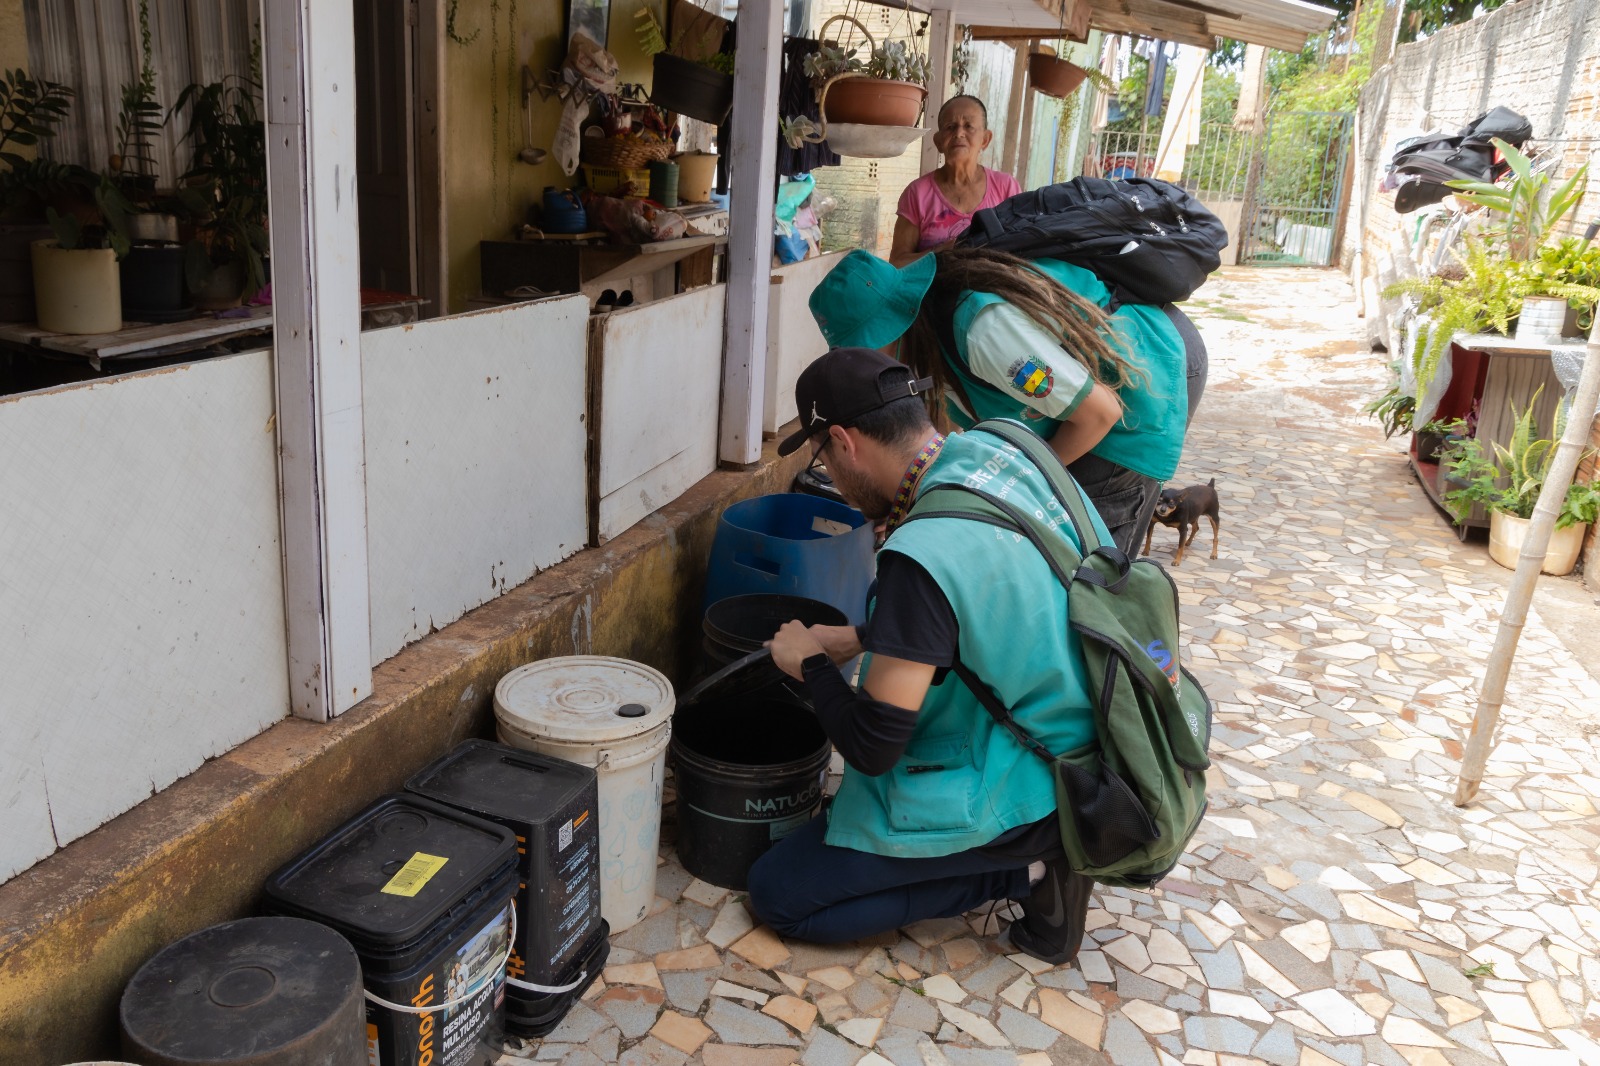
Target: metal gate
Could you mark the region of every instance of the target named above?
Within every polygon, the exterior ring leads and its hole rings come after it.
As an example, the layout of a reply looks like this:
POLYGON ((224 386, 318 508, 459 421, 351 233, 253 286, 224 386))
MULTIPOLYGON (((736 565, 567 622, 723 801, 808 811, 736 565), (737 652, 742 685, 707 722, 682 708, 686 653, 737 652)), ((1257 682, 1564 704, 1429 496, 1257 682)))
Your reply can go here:
POLYGON ((1243 242, 1240 262, 1255 265, 1330 265, 1335 257, 1344 200, 1353 115, 1349 112, 1293 112, 1270 114, 1246 184, 1243 242))

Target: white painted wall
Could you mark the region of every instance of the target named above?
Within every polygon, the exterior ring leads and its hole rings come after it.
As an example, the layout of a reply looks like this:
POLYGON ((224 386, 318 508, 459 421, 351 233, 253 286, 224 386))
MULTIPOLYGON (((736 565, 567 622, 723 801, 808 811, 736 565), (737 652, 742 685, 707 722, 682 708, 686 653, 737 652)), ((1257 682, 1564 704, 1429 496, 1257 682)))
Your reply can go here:
POLYGON ((288 698, 270 353, 259 351, 0 399, 0 676, 0 869, 1 882, 287 716, 288 698))
MULTIPOLYGON (((586 538, 586 413, 588 300, 565 296, 361 334, 373 664, 388 658, 407 645, 583 548, 586 538)), ((714 438, 715 417, 706 424, 714 438)))
POLYGON ((602 541, 616 536, 677 497, 716 468, 725 286, 719 284, 631 309, 611 313, 596 323, 592 357, 600 361, 599 536, 602 541))
POLYGON ((827 343, 810 312, 809 299, 816 287, 846 253, 831 253, 775 268, 771 272, 772 283, 769 304, 769 335, 763 431, 769 435, 796 417, 794 390, 796 380, 804 368, 827 351, 827 343))

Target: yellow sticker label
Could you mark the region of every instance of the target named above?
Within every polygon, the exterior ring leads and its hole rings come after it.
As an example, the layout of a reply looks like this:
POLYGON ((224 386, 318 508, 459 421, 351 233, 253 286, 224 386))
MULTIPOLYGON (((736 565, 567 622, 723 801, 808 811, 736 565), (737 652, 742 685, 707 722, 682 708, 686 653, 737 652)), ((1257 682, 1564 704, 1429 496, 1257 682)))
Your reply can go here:
POLYGON ((384 893, 413 898, 426 884, 449 860, 445 857, 440 857, 419 852, 414 854, 380 891, 384 893))

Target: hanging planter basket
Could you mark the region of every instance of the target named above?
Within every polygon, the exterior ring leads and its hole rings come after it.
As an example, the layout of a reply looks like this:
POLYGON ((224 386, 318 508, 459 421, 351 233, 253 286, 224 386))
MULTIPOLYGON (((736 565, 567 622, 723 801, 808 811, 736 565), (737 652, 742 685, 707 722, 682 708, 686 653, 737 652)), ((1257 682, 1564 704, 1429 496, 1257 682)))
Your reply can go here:
POLYGON ((837 123, 911 128, 917 126, 927 94, 925 87, 908 82, 853 76, 841 78, 824 89, 826 108, 823 112, 825 118, 837 123))
POLYGON ((662 51, 654 56, 651 101, 665 111, 682 115, 715 125, 722 125, 730 113, 733 99, 733 76, 662 51))
POLYGON ((1058 56, 1052 51, 1035 51, 1028 56, 1028 74, 1030 83, 1034 89, 1049 97, 1062 98, 1069 96, 1088 78, 1089 71, 1058 56))
MULTIPOLYGON (((911 82, 873 78, 854 72, 837 74, 824 83, 818 95, 820 123, 817 132, 803 138, 810 143, 826 142, 830 149, 841 156, 876 159, 898 157, 911 145, 931 132, 917 125, 927 96, 926 88, 911 82)), ((826 21, 818 35, 820 39, 831 22, 842 20, 854 24, 866 38, 869 51, 876 46, 872 36, 861 23, 848 16, 838 15, 826 21)))

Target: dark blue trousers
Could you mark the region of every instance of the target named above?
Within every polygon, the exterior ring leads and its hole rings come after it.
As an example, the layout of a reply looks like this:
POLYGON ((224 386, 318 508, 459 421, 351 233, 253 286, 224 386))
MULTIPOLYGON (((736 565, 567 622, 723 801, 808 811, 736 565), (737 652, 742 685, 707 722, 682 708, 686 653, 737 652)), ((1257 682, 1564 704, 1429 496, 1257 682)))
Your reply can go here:
POLYGON ((777 843, 751 867, 748 882, 748 904, 759 919, 782 935, 814 943, 846 943, 929 918, 958 916, 992 899, 1023 899, 1029 891, 1026 864, 1019 866, 1016 857, 993 857, 977 849, 935 858, 893 858, 825 844, 826 818, 818 816, 777 843))

